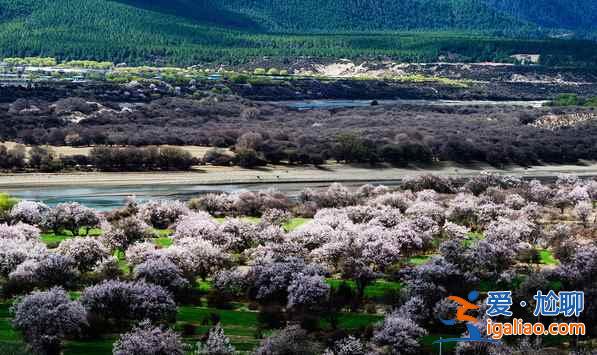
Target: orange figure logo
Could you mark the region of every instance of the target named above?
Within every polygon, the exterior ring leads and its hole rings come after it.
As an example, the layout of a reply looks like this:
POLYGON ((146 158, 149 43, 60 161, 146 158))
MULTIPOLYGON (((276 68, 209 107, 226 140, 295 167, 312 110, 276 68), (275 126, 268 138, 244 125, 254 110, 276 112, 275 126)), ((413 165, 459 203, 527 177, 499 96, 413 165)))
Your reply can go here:
POLYGON ((456 320, 464 322, 470 322, 477 323, 478 319, 474 317, 465 314, 469 311, 474 310, 478 310, 480 307, 460 297, 456 296, 451 296, 447 298, 461 305, 457 308, 456 320))

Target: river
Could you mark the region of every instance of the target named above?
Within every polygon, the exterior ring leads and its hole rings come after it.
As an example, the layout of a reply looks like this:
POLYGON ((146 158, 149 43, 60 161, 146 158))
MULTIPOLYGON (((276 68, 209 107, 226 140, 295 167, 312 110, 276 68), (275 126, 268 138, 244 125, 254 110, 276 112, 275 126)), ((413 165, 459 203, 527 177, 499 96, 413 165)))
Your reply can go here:
POLYGON ((327 109, 343 108, 366 107, 372 106, 372 102, 376 101, 378 105, 393 105, 428 106, 450 106, 454 107, 477 106, 498 106, 505 107, 509 106, 522 107, 531 107, 536 108, 544 106, 549 101, 494 101, 472 100, 404 100, 400 99, 394 100, 329 100, 308 100, 286 101, 278 101, 268 102, 271 104, 290 107, 300 110, 327 109))
MULTIPOLYGON (((127 197, 134 196, 140 202, 157 199, 178 200, 185 201, 203 194, 213 192, 231 192, 264 190, 272 188, 283 192, 295 199, 304 188, 318 188, 328 186, 330 183, 285 183, 281 184, 267 183, 260 184, 234 184, 212 185, 150 185, 118 187, 114 186, 88 187, 55 187, 33 188, 22 188, 3 189, 2 192, 6 192, 16 198, 43 202, 51 206, 65 202, 78 202, 101 211, 107 211, 122 206, 127 197)), ((383 184, 389 186, 398 184, 398 181, 384 181, 383 184)), ((347 186, 359 186, 365 183, 346 183, 347 186)), ((373 184, 380 184, 380 182, 373 182, 373 184)))

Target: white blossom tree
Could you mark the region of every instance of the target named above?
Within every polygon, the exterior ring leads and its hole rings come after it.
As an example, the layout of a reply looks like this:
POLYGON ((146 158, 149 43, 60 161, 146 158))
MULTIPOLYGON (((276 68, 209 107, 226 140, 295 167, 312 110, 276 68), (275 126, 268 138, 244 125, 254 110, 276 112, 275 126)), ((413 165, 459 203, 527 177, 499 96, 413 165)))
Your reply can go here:
POLYGON ((263 223, 280 226, 284 224, 289 222, 292 217, 292 215, 289 211, 285 210, 277 209, 267 209, 262 215, 261 219, 263 223))
POLYGON ((74 260, 72 258, 58 254, 48 254, 40 260, 35 260, 29 259, 18 266, 9 276, 12 281, 27 283, 43 287, 61 286, 68 287, 72 286, 79 275, 76 269, 74 260))
POLYGON ((137 266, 145 261, 149 258, 155 255, 158 250, 158 248, 156 244, 150 241, 140 241, 132 244, 126 249, 125 253, 126 261, 133 267, 137 266))

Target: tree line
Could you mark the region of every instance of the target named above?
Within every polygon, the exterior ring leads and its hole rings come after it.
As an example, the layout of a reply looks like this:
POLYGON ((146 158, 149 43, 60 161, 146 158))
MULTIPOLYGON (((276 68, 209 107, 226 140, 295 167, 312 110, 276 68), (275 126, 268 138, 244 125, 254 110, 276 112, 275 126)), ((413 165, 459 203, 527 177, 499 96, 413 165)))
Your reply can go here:
POLYGON ((121 147, 99 146, 92 148, 88 155, 79 154, 71 155, 60 155, 53 148, 46 146, 33 146, 27 151, 24 145, 17 145, 9 149, 4 145, 0 145, 0 171, 22 171, 57 172, 73 170, 126 171, 177 171, 188 170, 199 161, 184 149, 176 147, 121 147))

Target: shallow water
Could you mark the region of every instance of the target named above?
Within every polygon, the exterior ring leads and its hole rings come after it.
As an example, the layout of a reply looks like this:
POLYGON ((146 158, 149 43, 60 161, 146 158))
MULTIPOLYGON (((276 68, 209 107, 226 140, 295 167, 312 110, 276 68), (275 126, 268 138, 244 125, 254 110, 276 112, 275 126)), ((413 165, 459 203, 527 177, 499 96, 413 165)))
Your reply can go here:
MULTIPOLYGON (((15 189, 3 189, 9 194, 20 199, 40 201, 52 206, 65 202, 78 202, 100 211, 106 211, 123 206, 125 199, 130 196, 135 196, 139 202, 156 199, 181 200, 185 201, 209 192, 237 192, 245 190, 253 191, 264 190, 272 188, 283 192, 295 198, 306 187, 316 188, 326 186, 330 183, 287 183, 285 184, 257 184, 235 185, 226 184, 222 185, 174 185, 168 184, 156 185, 117 187, 104 186, 100 187, 58 187, 15 189)), ((399 183, 384 181, 383 185, 393 185, 399 183)), ((359 186, 365 183, 358 183, 359 186)))
MULTIPOLYGON (((375 100, 380 105, 400 105, 423 106, 450 106, 454 107, 477 106, 505 106, 530 107, 537 108, 542 106, 549 101, 494 101, 472 100, 399 100, 375 100)), ((272 104, 285 106, 301 110, 324 109, 364 107, 370 106, 374 100, 299 100, 295 101, 287 101, 269 102, 272 104)))

